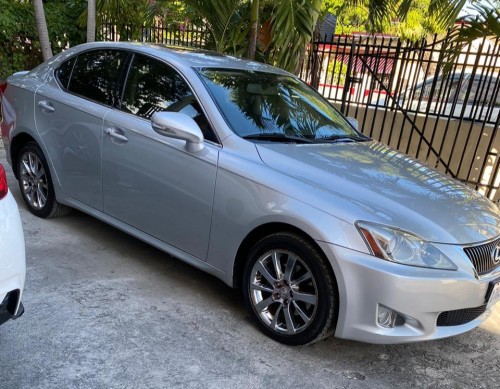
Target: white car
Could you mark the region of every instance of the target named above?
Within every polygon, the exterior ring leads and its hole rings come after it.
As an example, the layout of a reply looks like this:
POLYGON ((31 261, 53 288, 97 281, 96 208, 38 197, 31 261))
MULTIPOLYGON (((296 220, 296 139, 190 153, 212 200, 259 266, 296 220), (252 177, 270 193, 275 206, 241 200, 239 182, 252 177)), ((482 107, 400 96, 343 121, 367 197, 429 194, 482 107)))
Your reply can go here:
POLYGON ((23 314, 24 310, 21 299, 25 281, 25 273, 26 269, 25 258, 25 249, 24 236, 20 217, 17 205, 12 195, 9 191, 4 167, 0 163, 0 325, 11 319, 15 319, 19 317, 23 314))

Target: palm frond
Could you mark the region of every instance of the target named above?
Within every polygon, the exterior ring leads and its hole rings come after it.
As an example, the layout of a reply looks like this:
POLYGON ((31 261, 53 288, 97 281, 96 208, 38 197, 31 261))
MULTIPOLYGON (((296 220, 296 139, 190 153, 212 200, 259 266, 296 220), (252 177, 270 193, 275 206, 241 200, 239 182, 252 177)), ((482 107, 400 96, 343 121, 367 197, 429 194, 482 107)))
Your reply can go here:
MULTIPOLYGON (((457 19, 460 12, 466 4, 467 0, 431 0, 428 13, 438 26, 444 29, 452 27, 455 23, 457 19)), ((402 0, 405 1, 410 1, 408 0, 402 0)))
POLYGON ((368 12, 368 22, 372 30, 383 31, 383 27, 385 23, 390 23, 396 14, 395 1, 391 0, 379 0, 377 1, 371 0, 367 2, 368 12))
POLYGON ((209 29, 213 37, 216 50, 221 52, 231 50, 231 47, 237 46, 235 42, 231 42, 231 38, 240 37, 242 34, 235 34, 233 29, 242 28, 240 11, 244 9, 243 5, 244 1, 240 0, 185 0, 186 4, 194 9, 201 17, 207 21, 209 29))
POLYGON ((449 71, 465 47, 478 39, 491 39, 496 40, 498 45, 498 37, 500 37, 500 5, 494 5, 490 2, 473 3, 472 7, 476 13, 475 17, 467 16, 462 18, 463 24, 455 26, 451 34, 451 38, 447 50, 445 57, 446 64, 445 67, 445 72, 449 71))
POLYGON ((292 72, 296 72, 298 66, 299 60, 311 38, 313 33, 314 26, 319 14, 322 0, 306 0, 299 2, 295 0, 283 0, 276 3, 271 17, 272 31, 271 46, 273 49, 271 57, 274 64, 284 69, 292 72))

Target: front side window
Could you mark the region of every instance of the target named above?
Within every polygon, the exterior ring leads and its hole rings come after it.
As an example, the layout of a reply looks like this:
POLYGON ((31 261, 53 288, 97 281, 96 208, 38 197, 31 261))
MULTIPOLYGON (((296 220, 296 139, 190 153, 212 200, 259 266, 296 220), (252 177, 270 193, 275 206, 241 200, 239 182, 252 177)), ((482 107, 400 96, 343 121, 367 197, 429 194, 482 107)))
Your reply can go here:
POLYGON ((203 133, 205 139, 216 142, 217 140, 200 106, 188 85, 176 70, 166 64, 152 58, 136 54, 131 65, 129 73, 124 90, 121 105, 121 110, 148 119, 156 112, 165 111, 185 113, 196 121, 203 133))
POLYGON ((242 137, 263 139, 272 136, 279 140, 284 139, 302 141, 334 140, 346 137, 359 140, 368 140, 346 121, 342 115, 317 93, 297 79, 290 76, 264 72, 233 69, 217 69, 209 68, 197 70, 200 76, 214 99, 229 125, 236 134, 242 137))
POLYGON ((125 62, 127 57, 127 53, 119 50, 98 50, 83 53, 79 55, 76 61, 69 84, 68 90, 91 100, 108 105, 115 105, 117 99, 119 80, 125 62))

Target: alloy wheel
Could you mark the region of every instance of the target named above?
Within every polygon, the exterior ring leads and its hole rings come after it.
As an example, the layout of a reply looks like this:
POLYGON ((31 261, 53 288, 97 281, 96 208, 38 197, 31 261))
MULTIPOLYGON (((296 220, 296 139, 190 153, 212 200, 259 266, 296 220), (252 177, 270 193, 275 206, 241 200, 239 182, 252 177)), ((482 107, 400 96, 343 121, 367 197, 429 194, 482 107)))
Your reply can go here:
POLYGON ((314 277, 304 261, 298 256, 291 252, 284 250, 274 250, 264 253, 255 263, 250 274, 250 302, 263 323, 267 325, 270 329, 284 335, 292 335, 302 332, 312 323, 317 310, 318 302, 318 291, 314 277))
POLYGON ((46 204, 48 195, 48 184, 47 175, 42 163, 42 162, 36 154, 30 151, 26 151, 21 157, 20 172, 21 189, 30 206, 37 210, 43 209, 46 204))

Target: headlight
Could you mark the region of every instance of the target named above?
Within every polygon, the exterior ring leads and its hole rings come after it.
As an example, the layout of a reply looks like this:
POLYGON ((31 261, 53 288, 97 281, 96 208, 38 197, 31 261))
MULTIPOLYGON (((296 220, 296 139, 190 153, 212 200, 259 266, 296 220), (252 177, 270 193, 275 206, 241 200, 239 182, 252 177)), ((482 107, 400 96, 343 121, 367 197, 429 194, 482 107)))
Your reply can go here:
POLYGON ((432 244, 413 234, 390 227, 363 222, 357 222, 356 224, 368 247, 374 256, 390 261, 406 265, 431 268, 449 270, 458 270, 448 257, 432 244))

